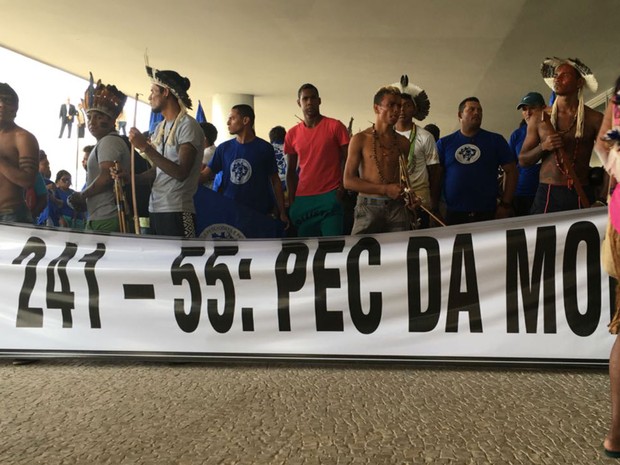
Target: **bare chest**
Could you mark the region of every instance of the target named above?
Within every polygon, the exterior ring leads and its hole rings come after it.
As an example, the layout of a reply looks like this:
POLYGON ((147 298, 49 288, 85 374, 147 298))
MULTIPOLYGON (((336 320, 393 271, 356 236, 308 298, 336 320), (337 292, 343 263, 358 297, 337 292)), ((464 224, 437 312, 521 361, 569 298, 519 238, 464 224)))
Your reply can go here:
POLYGON ((397 183, 399 179, 399 159, 401 155, 401 151, 395 136, 381 137, 375 134, 371 134, 366 140, 364 151, 364 163, 363 165, 364 177, 373 179, 384 184, 393 183, 397 183))

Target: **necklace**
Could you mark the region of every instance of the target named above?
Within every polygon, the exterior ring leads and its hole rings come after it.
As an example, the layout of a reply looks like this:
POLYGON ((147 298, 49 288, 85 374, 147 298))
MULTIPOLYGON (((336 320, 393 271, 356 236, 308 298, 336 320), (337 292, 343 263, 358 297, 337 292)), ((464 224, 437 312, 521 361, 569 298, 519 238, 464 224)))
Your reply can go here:
MULTIPOLYGON (((378 171, 379 177, 383 185, 388 183, 384 174, 377 156, 377 145, 383 149, 383 157, 386 158, 390 155, 391 151, 390 149, 395 149, 395 153, 398 153, 396 132, 392 128, 392 147, 385 147, 382 143, 373 123, 372 129, 373 141, 373 150, 372 157, 374 161, 378 171)), ((391 183, 398 182, 397 175, 391 183)))
POLYGON ((576 123, 577 119, 577 112, 575 112, 575 114, 570 125, 567 129, 563 130, 561 130, 557 129, 557 120, 553 126, 555 127, 556 131, 559 135, 562 135, 567 133, 573 129, 576 123))
POLYGON ((163 137, 163 142, 161 152, 162 156, 164 155, 167 142, 169 139, 172 133, 172 127, 175 123, 171 123, 168 127, 168 121, 165 121, 163 130, 165 135, 165 137, 163 137), (167 134, 165 134, 167 128, 169 128, 167 134))

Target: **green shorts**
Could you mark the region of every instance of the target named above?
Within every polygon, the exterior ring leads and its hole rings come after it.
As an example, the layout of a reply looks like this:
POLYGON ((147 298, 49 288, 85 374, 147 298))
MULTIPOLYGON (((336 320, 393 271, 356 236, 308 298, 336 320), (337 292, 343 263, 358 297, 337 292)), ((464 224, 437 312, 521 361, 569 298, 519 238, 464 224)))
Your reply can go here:
POLYGON ((88 220, 86 224, 86 228, 84 228, 88 231, 107 232, 120 232, 120 226, 118 217, 114 217, 114 218, 98 220, 88 220))
POLYGON ((343 208, 341 203, 337 197, 337 189, 323 194, 307 196, 297 196, 290 208, 289 216, 297 230, 298 236, 303 237, 326 236, 335 236, 343 234, 343 208))

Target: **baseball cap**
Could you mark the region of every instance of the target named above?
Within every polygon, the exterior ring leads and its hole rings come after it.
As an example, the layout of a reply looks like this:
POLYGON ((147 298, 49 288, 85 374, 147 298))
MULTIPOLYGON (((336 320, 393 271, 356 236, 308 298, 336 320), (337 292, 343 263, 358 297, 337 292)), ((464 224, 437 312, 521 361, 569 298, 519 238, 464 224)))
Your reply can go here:
POLYGON ((545 101, 541 94, 537 92, 530 92, 524 96, 521 100, 517 107, 518 111, 523 106, 527 105, 528 106, 546 106, 545 101))

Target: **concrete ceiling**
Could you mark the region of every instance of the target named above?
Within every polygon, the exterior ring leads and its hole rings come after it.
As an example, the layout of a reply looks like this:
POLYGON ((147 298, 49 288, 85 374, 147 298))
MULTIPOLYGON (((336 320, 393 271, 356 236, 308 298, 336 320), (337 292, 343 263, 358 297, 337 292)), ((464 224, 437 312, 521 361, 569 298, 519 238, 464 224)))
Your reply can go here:
POLYGON ((508 136, 521 119, 514 107, 524 93, 534 90, 550 95, 539 74, 539 65, 545 56, 578 57, 591 67, 599 80, 599 93, 612 86, 618 72, 614 57, 613 32, 617 26, 618 0, 460 0, 392 0, 386 3, 367 0, 149 0, 95 2, 86 0, 0 0, 3 22, 0 32, 0 45, 84 78, 91 72, 106 83, 114 83, 128 94, 147 94, 150 84, 144 70, 144 54, 147 49, 151 66, 160 69, 174 69, 191 79, 190 97, 201 100, 208 116, 213 94, 241 93, 255 95, 256 128, 263 138, 274 125, 293 126, 301 114, 295 102, 298 86, 308 81, 320 88, 323 114, 348 122, 354 116, 354 131, 365 128, 373 118, 371 99, 378 87, 398 81, 401 74, 408 74, 412 82, 425 89, 431 100, 431 111, 424 124, 434 122, 446 134, 457 128, 456 107, 463 98, 474 94, 481 99, 484 110, 483 126, 508 136))

